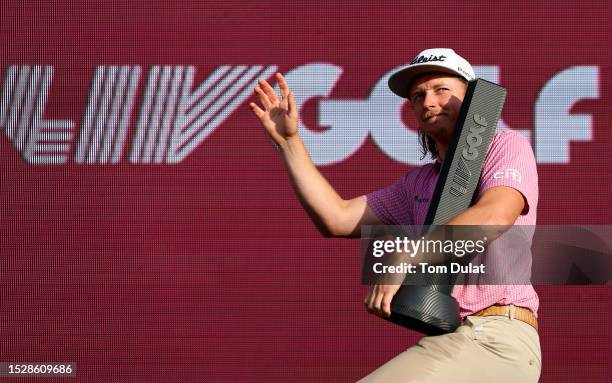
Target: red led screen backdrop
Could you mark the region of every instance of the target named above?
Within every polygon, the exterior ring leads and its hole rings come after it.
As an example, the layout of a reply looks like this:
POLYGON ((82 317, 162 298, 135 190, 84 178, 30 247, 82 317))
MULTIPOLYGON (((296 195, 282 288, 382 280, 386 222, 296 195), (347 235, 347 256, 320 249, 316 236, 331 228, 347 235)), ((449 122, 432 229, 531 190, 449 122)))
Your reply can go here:
MULTIPOLYGON (((540 195, 539 224, 612 224, 612 129, 612 68, 610 64, 612 7, 602 2, 559 3, 542 5, 441 2, 432 5, 402 2, 186 2, 110 1, 92 3, 4 1, 1 14, 0 205, 0 361, 74 361, 77 381, 242 382, 340 382, 357 380, 417 341, 419 335, 367 314, 361 303, 367 288, 360 284, 359 241, 321 238, 292 192, 283 164, 248 107, 256 80, 282 71, 296 95, 301 114, 300 129, 315 164, 345 199, 385 187, 421 161, 415 125, 406 103, 389 92, 387 77, 424 48, 451 47, 471 62, 479 77, 502 84, 509 92, 499 125, 519 131, 531 141, 538 165, 540 195)), ((536 286, 540 299, 540 329, 543 357, 542 382, 609 381, 612 371, 612 290, 605 286, 536 286)))

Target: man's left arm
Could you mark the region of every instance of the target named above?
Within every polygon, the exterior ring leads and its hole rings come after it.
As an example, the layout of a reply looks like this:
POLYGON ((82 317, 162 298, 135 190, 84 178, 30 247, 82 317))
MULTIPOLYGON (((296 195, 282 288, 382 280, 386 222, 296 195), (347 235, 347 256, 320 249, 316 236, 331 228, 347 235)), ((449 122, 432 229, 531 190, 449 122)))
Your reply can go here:
MULTIPOLYGON (((475 204, 450 220, 446 225, 453 225, 470 226, 477 225, 484 231, 484 235, 488 238, 487 242, 493 241, 511 227, 524 209, 525 205, 525 199, 519 191, 511 187, 503 186, 498 186, 486 190, 475 204)), ((391 313, 391 300, 401 285, 372 285, 364 301, 367 311, 381 317, 389 317, 391 313)), ((436 260, 428 259, 429 263, 436 263, 436 260)), ((422 261, 412 259, 416 263, 422 261)))
MULTIPOLYGON (((528 215, 531 211, 531 218, 528 223, 535 224, 535 212, 538 201, 538 182, 536 161, 529 141, 514 131, 508 130, 497 133, 489 149, 481 177, 480 190, 477 202, 472 206, 451 219, 446 225, 478 225, 481 230, 478 237, 487 236, 487 242, 491 242, 511 227, 521 215, 528 215)), ((391 300, 401 285, 373 285, 364 300, 368 312, 384 317, 391 316, 391 300)), ((440 259, 427 259, 432 263, 438 263, 444 261, 440 255, 440 259)), ((473 230, 472 234, 476 235, 477 231, 473 230)), ((420 261, 413 259, 416 263, 420 261)))

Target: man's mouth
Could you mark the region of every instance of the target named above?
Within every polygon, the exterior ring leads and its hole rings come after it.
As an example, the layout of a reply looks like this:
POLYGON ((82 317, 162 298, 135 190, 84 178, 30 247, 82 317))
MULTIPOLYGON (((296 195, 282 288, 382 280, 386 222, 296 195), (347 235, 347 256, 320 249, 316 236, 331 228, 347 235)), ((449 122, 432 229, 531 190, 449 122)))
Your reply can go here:
POLYGON ((427 122, 433 118, 436 117, 443 115, 444 115, 444 113, 440 113, 432 114, 427 113, 422 120, 425 122, 427 122))

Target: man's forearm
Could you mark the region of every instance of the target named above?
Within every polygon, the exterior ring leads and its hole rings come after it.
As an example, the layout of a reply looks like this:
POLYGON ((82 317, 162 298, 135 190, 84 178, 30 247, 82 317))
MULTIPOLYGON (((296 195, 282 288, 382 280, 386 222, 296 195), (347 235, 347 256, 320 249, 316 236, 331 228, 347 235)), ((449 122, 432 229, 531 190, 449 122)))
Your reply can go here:
MULTIPOLYGON (((489 244, 511 228, 524 207, 524 201, 522 195, 514 189, 506 187, 498 187, 488 190, 476 204, 451 219, 444 225, 439 226, 420 238, 410 238, 425 243, 442 243, 449 241, 467 243, 467 241, 484 246, 489 244)), ((442 246, 432 246, 417 246, 414 251, 409 254, 396 251, 390 259, 395 266, 403 263, 414 264, 424 263, 433 264, 441 264, 453 259, 455 254, 441 251, 442 246)), ((393 281, 398 283, 397 276, 393 281)), ((404 278, 399 278, 400 283, 404 278)))
MULTIPOLYGON (((435 229, 425 236, 426 240, 479 241, 489 244, 511 228, 523 209, 524 203, 522 195, 516 190, 506 187, 498 187, 488 190, 482 198, 474 205, 449 220, 446 224, 435 229)), ((452 254, 438 253, 419 253, 411 260, 413 263, 426 262, 433 264, 442 263, 451 259, 452 254)))
POLYGON ((281 147, 281 152, 283 156, 288 175, 292 186, 300 202, 315 224, 322 234, 327 235, 338 235, 338 227, 342 218, 343 209, 346 201, 342 199, 330 184, 321 174, 313 163, 308 152, 301 139, 299 136, 288 140, 286 144, 281 147))

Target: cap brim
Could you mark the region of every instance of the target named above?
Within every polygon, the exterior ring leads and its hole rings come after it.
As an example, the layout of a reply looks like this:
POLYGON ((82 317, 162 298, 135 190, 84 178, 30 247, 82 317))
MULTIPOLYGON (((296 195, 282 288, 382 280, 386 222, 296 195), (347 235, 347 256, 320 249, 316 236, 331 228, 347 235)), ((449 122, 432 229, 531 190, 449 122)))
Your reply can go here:
POLYGON ((399 70, 390 77, 388 81, 388 85, 392 92, 403 98, 409 98, 409 88, 411 83, 415 77, 421 74, 438 72, 451 74, 457 76, 460 74, 450 69, 438 65, 424 64, 418 64, 416 65, 409 66, 399 70))

